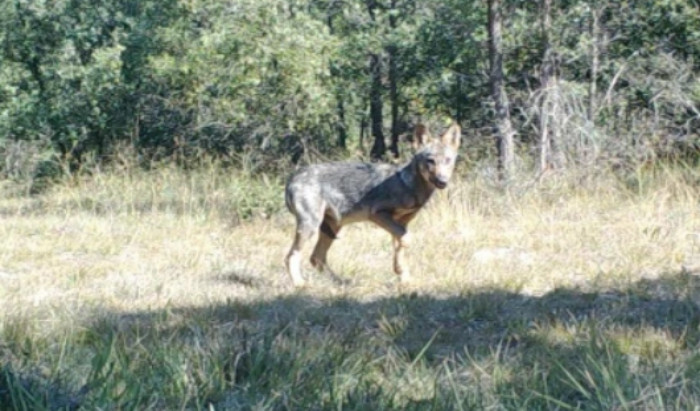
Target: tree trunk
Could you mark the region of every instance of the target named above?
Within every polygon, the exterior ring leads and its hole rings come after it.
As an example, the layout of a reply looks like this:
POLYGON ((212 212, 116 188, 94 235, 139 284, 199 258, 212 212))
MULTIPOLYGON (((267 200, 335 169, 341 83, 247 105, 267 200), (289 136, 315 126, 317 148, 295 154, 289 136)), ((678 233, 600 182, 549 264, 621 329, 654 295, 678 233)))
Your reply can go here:
MULTIPOLYGON (((337 120, 335 126, 337 134, 337 146, 342 149, 346 149, 347 145, 347 129, 345 121, 345 112, 344 97, 342 88, 338 83, 342 84, 341 76, 335 62, 331 62, 329 68, 330 74, 333 79, 336 89, 335 95, 336 99, 336 108, 337 120)), ((330 10, 327 15, 327 20, 326 20, 330 35, 335 35, 332 15, 330 10)))
MULTIPOLYGON (((399 150, 398 143, 400 130, 399 129, 399 120, 398 81, 398 72, 397 67, 398 61, 397 49, 396 45, 392 44, 387 47, 389 62, 389 71, 388 75, 391 112, 391 139, 390 150, 395 158, 399 158, 399 150)), ((397 18, 394 12, 396 7, 396 0, 392 0, 389 18, 389 24, 392 32, 396 29, 397 23, 397 18)))
POLYGON ((597 2, 593 2, 591 9, 591 16, 589 22, 589 34, 591 37, 591 61, 589 89, 588 104, 588 119, 593 127, 595 124, 595 115, 596 107, 595 98, 597 90, 597 81, 599 66, 599 52, 598 48, 599 32, 599 12, 595 7, 597 2))
POLYGON ((366 106, 362 111, 362 115, 360 121, 360 128, 359 143, 360 149, 364 156, 365 153, 366 155, 365 146, 365 138, 367 126, 366 113, 366 106))
POLYGON ((399 158, 399 149, 398 145, 399 135, 399 106, 397 86, 397 64, 396 47, 392 46, 388 49, 389 53, 389 89, 391 109, 391 141, 390 150, 395 158, 399 158))
POLYGON ((386 151, 386 146, 382 129, 382 122, 383 118, 382 109, 382 101, 381 90, 382 86, 381 77, 381 57, 376 54, 371 54, 369 67, 371 79, 370 98, 370 123, 371 133, 374 139, 374 142, 370 152, 370 158, 374 160, 382 159, 386 151))
POLYGON ((510 120, 508 102, 504 89, 503 74, 502 29, 502 21, 500 0, 488 0, 488 33, 490 68, 490 80, 492 97, 494 101, 495 119, 495 128, 499 161, 498 164, 500 181, 508 182, 512 176, 514 164, 514 132, 510 120))
POLYGON ((345 120, 345 109, 344 102, 339 92, 337 98, 337 111, 338 119, 336 123, 336 128, 338 140, 337 141, 337 146, 342 149, 347 149, 347 130, 345 120))
POLYGON ((551 98, 551 91, 554 85, 553 76, 553 71, 554 65, 551 45, 549 36, 551 27, 551 0, 542 0, 541 21, 541 26, 543 42, 543 56, 541 72, 541 88, 540 123, 539 168, 541 173, 551 167, 552 129, 551 120, 554 116, 551 98))

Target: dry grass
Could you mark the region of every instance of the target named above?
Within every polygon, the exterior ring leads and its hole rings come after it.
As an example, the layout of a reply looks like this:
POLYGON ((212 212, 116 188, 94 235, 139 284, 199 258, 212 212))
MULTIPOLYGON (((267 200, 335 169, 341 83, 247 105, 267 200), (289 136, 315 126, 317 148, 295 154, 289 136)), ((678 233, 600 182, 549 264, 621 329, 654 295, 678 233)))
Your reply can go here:
POLYGON ((537 186, 501 193, 479 180, 464 180, 437 197, 411 227, 416 239, 407 257, 415 278, 410 285, 399 285, 391 271, 391 244, 388 235, 369 225, 349 226, 328 257, 342 283, 305 268, 312 285, 293 291, 281 264, 292 239, 292 218, 283 209, 281 182, 224 173, 214 168, 186 173, 167 167, 151 172, 128 170, 100 174, 57 186, 39 198, 14 195, 6 182, 0 202, 0 369, 0 403, 17 408, 248 408, 252 409, 403 408, 680 408, 700 406, 700 357, 693 353, 700 343, 700 222, 698 170, 662 169, 623 183, 611 177, 583 178, 553 175, 537 186))

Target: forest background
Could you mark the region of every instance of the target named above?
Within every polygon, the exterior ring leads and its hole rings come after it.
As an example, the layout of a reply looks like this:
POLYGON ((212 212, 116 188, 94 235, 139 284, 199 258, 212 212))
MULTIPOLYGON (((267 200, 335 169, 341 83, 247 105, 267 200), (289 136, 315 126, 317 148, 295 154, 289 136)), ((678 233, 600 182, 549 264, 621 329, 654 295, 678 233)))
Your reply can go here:
POLYGON ((142 165, 171 158, 190 164, 206 154, 253 170, 287 170, 289 163, 346 157, 388 158, 408 149, 400 143, 416 122, 453 118, 463 126, 466 150, 471 161, 493 160, 514 150, 504 167, 515 161, 535 171, 577 165, 634 166, 664 158, 697 160, 700 87, 697 76, 700 53, 700 17, 696 0, 627 1, 613 0, 579 1, 426 1, 412 0, 304 1, 106 0, 94 1, 5 1, 0 9, 0 171, 5 177, 28 178, 64 171, 107 162, 116 155, 136 156, 142 165), (499 149, 500 140, 511 138, 510 148, 499 149))

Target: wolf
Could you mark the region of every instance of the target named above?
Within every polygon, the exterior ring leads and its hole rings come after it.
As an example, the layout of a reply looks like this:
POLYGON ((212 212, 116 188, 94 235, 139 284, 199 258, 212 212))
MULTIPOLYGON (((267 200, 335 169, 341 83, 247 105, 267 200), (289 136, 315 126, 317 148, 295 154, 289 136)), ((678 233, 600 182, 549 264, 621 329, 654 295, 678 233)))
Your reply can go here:
POLYGON ((387 231, 393 237, 394 255, 393 267, 401 282, 409 281, 409 270, 404 261, 404 251, 410 244, 407 225, 428 201, 436 189, 441 190, 447 186, 453 172, 461 137, 461 128, 455 121, 440 138, 433 138, 424 124, 417 124, 414 131, 414 142, 419 148, 410 161, 402 166, 372 163, 355 163, 343 162, 315 164, 301 168, 289 178, 285 188, 285 198, 286 206, 296 219, 296 230, 291 248, 285 259, 286 270, 295 287, 302 287, 305 283, 301 268, 303 246, 317 233, 318 239, 310 258, 312 266, 320 270, 330 270, 327 264, 327 252, 338 236, 342 227, 351 223, 366 221, 371 222, 387 231))

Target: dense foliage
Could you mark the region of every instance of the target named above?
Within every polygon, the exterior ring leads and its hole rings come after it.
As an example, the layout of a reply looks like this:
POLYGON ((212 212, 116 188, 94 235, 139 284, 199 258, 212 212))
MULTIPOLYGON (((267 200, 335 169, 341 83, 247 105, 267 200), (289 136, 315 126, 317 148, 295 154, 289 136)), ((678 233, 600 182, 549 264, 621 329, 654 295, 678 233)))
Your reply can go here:
MULTIPOLYGON (((51 154, 76 166, 90 158, 101 161, 128 147, 145 160, 164 157, 193 158, 204 152, 249 162, 256 167, 273 166, 277 160, 297 161, 304 155, 362 152, 377 157, 400 150, 399 139, 417 119, 457 118, 473 146, 483 147, 478 155, 487 156, 494 151, 492 129, 493 105, 489 90, 486 2, 475 0, 7 0, 0 5, 0 153, 4 175, 21 174, 29 152, 39 157, 51 154)), ((521 158, 536 158, 538 142, 547 132, 551 139, 555 165, 606 160, 652 160, 661 155, 697 157, 700 90, 700 7, 696 0, 660 0, 637 2, 622 0, 502 0, 505 89, 521 158)))

